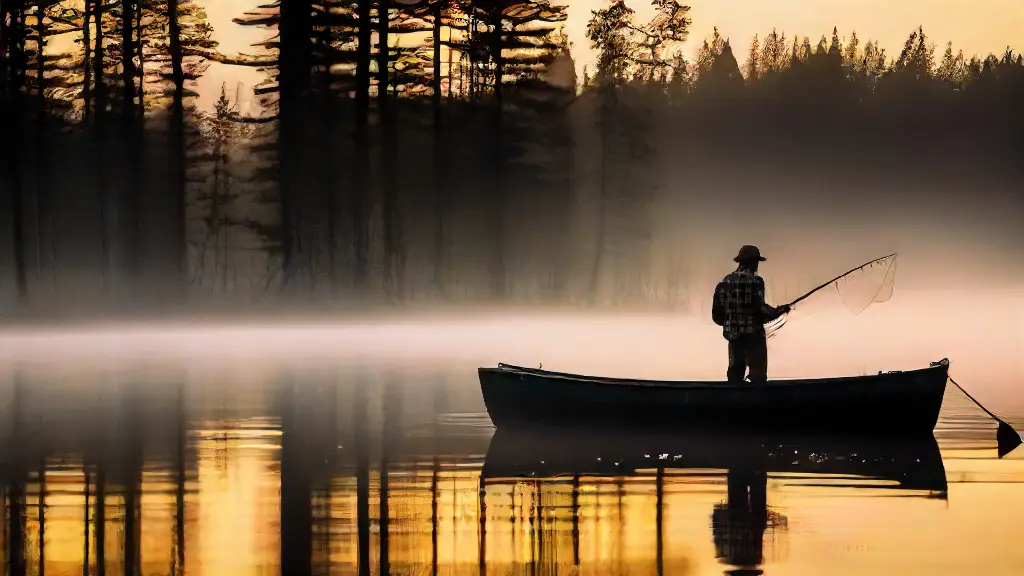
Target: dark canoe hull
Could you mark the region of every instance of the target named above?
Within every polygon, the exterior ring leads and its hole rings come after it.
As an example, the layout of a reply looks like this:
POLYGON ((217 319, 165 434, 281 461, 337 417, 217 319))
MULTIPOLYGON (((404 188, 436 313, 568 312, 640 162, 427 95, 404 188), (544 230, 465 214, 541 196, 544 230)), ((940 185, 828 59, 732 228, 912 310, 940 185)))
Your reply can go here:
POLYGON ((658 468, 676 470, 710 469, 781 474, 829 475, 828 486, 842 486, 847 476, 851 485, 857 485, 859 479, 884 480, 877 487, 945 493, 947 488, 945 472, 938 444, 932 434, 895 438, 876 438, 860 436, 814 436, 798 435, 652 431, 534 426, 499 427, 490 442, 482 473, 486 480, 580 476, 606 476, 625 477, 649 474, 658 468))
POLYGON ((948 363, 943 362, 924 369, 855 377, 804 380, 778 380, 761 384, 717 382, 649 381, 593 377, 544 371, 505 365, 494 368, 479 368, 479 375, 484 402, 492 422, 498 427, 522 424, 592 424, 637 427, 744 430, 891 435, 926 434, 934 429, 942 403, 947 379, 948 363))

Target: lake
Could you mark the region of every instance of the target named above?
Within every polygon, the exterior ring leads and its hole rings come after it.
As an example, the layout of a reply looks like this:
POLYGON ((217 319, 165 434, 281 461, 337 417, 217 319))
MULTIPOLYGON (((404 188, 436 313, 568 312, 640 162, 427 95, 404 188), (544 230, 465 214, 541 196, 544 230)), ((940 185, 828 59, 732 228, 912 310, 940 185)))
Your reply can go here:
MULTIPOLYGON (((686 377, 716 377, 726 354, 720 337, 694 349, 703 336, 688 335, 665 346, 672 326, 662 320, 615 320, 617 346, 598 349, 586 341, 601 330, 598 319, 571 323, 520 319, 518 332, 484 342, 500 323, 479 317, 471 327, 349 326, 117 327, 27 331, 0 335, 0 451, 5 517, 2 548, 9 574, 204 574, 221 576, 260 574, 568 574, 621 575, 1019 574, 1024 561, 1024 526, 1014 516, 1024 503, 1024 449, 997 459, 994 422, 949 385, 933 445, 836 445, 812 436, 765 448, 709 437, 681 436, 646 454, 644 438, 557 436, 527 438, 495 432, 482 405, 475 367, 501 360, 578 371, 663 377, 687 359, 706 356, 686 377), (774 465, 766 474, 745 459, 768 451, 774 465), (623 455, 610 463, 590 456, 601 451, 623 455)), ((1024 414, 1012 386, 1017 357, 1001 353, 1002 366, 964 344, 948 351, 956 380, 1017 429, 1024 428, 1024 414)), ((847 364, 809 359, 811 376, 920 366, 931 350, 908 352, 892 341, 867 360, 870 349, 847 364)), ((777 374, 795 372, 800 351, 789 350, 798 330, 772 339, 777 374)))

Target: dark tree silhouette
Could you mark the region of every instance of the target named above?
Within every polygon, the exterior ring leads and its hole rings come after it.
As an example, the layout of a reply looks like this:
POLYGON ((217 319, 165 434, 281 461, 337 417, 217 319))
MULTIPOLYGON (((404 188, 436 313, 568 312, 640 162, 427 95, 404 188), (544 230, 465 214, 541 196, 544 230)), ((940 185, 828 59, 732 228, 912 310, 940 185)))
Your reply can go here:
POLYGON ((544 0, 340 0, 273 3, 239 16, 236 23, 269 29, 252 54, 222 54, 197 2, 180 0, 90 0, 77 8, 66 2, 11 0, 3 3, 2 115, 5 143, 3 176, 4 251, 13 293, 41 308, 90 307, 101 301, 121 307, 159 285, 192 303, 250 304, 269 294, 288 303, 398 302, 425 298, 635 305, 683 300, 683 253, 700 248, 679 221, 724 218, 722 211, 759 193, 769 220, 778 198, 798 199, 803 208, 858 218, 883 205, 898 210, 969 200, 934 191, 958 185, 1017 188, 1024 62, 1017 52, 971 57, 949 44, 937 52, 923 29, 915 29, 893 59, 873 40, 836 29, 807 37, 772 29, 741 49, 715 28, 691 63, 680 54, 692 27, 688 8, 672 0, 655 0, 653 19, 641 22, 624 1, 593 11, 587 34, 599 57, 578 86, 571 48, 559 27, 567 11, 544 0), (227 84, 213 109, 196 111, 194 87, 209 62, 259 68, 267 75, 249 97, 227 84), (63 50, 42 43, 68 34, 63 50))
MULTIPOLYGON (((27 63, 25 40, 27 29, 25 22, 25 0, 5 1, 0 18, 0 37, 0 54, 3 58, 2 74, 5 141, 18 143, 22 141, 22 116, 23 112, 22 91, 24 87, 27 63)), ((28 296, 26 265, 24 216, 25 208, 21 158, 19 152, 19 146, 5 146, 4 154, 7 160, 5 168, 5 189, 9 195, 13 257, 15 273, 15 286, 19 300, 26 301, 28 296)))
POLYGON ((169 132, 170 136, 170 149, 169 162, 171 169, 172 193, 174 197, 174 226, 176 233, 176 267, 179 274, 179 280, 183 285, 187 270, 187 201, 184 168, 185 157, 184 112, 184 76, 179 7, 179 0, 167 0, 167 12, 171 68, 171 78, 173 85, 169 132))

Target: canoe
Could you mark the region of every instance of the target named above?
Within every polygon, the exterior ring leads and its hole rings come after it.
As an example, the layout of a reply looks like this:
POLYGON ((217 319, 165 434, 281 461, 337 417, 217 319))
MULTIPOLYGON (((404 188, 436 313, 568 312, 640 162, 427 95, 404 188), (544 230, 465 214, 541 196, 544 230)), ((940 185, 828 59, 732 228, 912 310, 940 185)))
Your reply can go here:
POLYGON ((498 427, 525 423, 546 424, 594 424, 616 426, 748 430, 881 435, 885 436, 929 433, 934 429, 942 403, 947 379, 948 363, 946 359, 919 370, 883 372, 873 375, 833 378, 772 380, 762 384, 703 381, 661 381, 611 378, 554 372, 503 364, 478 369, 483 399, 492 423, 498 427))
POLYGON ((486 484, 499 484, 528 478, 549 479, 572 477, 627 477, 650 476, 660 469, 680 473, 698 474, 702 471, 723 470, 734 473, 758 472, 772 474, 780 481, 792 480, 803 485, 820 482, 832 487, 858 487, 887 488, 925 492, 928 497, 944 497, 948 487, 939 446, 932 434, 892 438, 844 436, 726 433, 636 430, 534 426, 498 427, 488 448, 482 472, 486 484))

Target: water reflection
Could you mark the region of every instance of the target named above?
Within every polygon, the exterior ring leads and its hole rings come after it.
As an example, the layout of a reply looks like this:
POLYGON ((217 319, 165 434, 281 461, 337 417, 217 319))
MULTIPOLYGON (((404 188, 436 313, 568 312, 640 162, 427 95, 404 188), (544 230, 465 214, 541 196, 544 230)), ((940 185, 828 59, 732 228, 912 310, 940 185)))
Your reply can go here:
POLYGON ((889 490, 902 496, 945 497, 947 485, 939 448, 933 436, 895 442, 857 438, 814 438, 717 434, 639 433, 621 430, 548 429, 537 427, 517 429, 499 428, 492 439, 481 475, 486 486, 532 483, 539 503, 542 494, 572 477, 572 503, 571 510, 574 565, 578 565, 579 517, 587 515, 588 499, 579 504, 580 495, 607 484, 607 478, 615 478, 617 487, 626 479, 635 487, 654 488, 655 573, 663 574, 665 489, 685 491, 701 486, 725 484, 726 500, 715 504, 710 518, 716 558, 744 573, 755 573, 763 559, 763 541, 766 530, 786 529, 788 518, 767 506, 768 475, 778 482, 793 482, 808 486, 855 487, 889 490))
MULTIPOLYGON (((448 374, 405 376, 390 371, 290 370, 241 382, 209 379, 166 367, 152 373, 126 369, 78 372, 70 379, 22 369, 0 384, 0 481, 3 485, 3 552, 8 574, 158 575, 311 574, 688 574, 755 573, 774 565, 776 573, 808 573, 801 565, 823 565, 831 552, 810 546, 848 498, 857 503, 843 522, 857 521, 869 512, 916 524, 941 525, 950 488, 935 438, 899 443, 826 439, 628 434, 618 431, 491 430, 479 410, 473 371, 463 381, 448 374)), ((1024 481, 1024 460, 1010 459, 985 472, 1004 488, 1024 481)), ((926 556, 935 543, 917 545, 909 538, 905 554, 926 556)), ((1019 502, 1024 492, 1015 487, 998 498, 1019 502)), ((976 460, 982 452, 973 446, 960 454, 976 460)), ((1000 561, 980 571, 999 574, 1000 561)))

